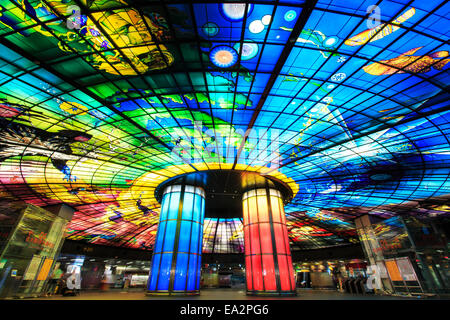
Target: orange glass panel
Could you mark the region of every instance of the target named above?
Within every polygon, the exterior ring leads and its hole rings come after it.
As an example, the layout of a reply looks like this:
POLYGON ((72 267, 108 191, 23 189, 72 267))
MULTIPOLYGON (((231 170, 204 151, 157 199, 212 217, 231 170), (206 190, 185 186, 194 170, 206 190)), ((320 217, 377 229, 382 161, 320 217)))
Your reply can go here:
POLYGON ((392 281, 403 281, 403 279, 398 268, 397 264, 395 260, 385 260, 385 265, 388 272, 389 276, 392 281))
POLYGON ((37 277, 37 280, 41 280, 39 281, 45 280, 47 279, 49 272, 54 260, 46 258, 37 277))

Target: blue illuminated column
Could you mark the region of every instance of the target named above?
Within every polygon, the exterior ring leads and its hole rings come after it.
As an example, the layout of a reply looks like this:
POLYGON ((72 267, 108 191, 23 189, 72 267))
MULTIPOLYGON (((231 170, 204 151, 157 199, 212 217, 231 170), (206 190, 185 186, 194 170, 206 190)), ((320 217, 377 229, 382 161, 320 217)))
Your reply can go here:
POLYGON ((147 292, 148 294, 169 295, 192 295, 199 294, 201 270, 201 260, 205 203, 205 193, 202 188, 189 185, 173 185, 167 187, 163 193, 159 225, 153 253, 152 265, 149 278, 147 292))

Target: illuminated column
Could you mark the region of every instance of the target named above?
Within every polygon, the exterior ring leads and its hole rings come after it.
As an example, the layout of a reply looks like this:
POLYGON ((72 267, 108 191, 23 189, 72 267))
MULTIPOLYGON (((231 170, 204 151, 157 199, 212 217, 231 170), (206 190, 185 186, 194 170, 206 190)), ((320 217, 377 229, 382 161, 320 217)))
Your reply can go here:
POLYGON ((186 185, 174 185, 166 188, 163 193, 159 225, 153 253, 152 265, 149 278, 147 292, 149 294, 172 295, 190 295, 199 294, 201 270, 201 256, 205 202, 205 194, 203 188, 186 185))
POLYGON ((296 291, 292 261, 290 250, 283 203, 280 192, 268 187, 250 190, 244 193, 243 198, 244 238, 245 248, 246 270, 247 294, 262 294, 295 295, 296 291))

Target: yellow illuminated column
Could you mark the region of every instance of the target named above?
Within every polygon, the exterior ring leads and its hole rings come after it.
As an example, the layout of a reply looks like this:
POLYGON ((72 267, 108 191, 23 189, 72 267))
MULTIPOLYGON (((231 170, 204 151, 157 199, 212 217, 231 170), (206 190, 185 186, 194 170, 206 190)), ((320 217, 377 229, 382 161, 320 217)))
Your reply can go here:
POLYGON ((295 295, 296 291, 293 268, 288 236, 283 202, 282 197, 279 191, 268 187, 263 187, 245 192, 243 196, 244 237, 245 245, 246 272, 247 294, 262 294, 295 295))

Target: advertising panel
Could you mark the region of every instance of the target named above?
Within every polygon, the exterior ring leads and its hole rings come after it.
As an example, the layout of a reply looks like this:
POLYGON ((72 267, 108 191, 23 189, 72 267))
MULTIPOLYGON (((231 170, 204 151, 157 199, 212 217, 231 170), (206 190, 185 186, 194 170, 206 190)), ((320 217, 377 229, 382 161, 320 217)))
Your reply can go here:
POLYGON ((383 262, 377 262, 376 264, 378 268, 379 273, 381 278, 388 278, 388 273, 386 268, 383 262))
POLYGON ((403 257, 401 258, 397 258, 396 260, 398 268, 402 277, 405 281, 418 281, 418 279, 415 272, 413 267, 408 257, 403 257))
POLYGON ((37 272, 38 272, 40 264, 42 260, 42 257, 38 255, 33 255, 32 259, 31 259, 29 264, 24 274, 23 280, 33 280, 35 277, 37 272))
POLYGON ((38 275, 37 280, 42 281, 47 279, 48 275, 54 260, 49 258, 46 258, 44 261, 40 271, 38 275))
POLYGON ((385 261, 385 265, 388 272, 389 276, 392 281, 403 281, 403 279, 401 275, 396 262, 395 259, 390 259, 385 261))

